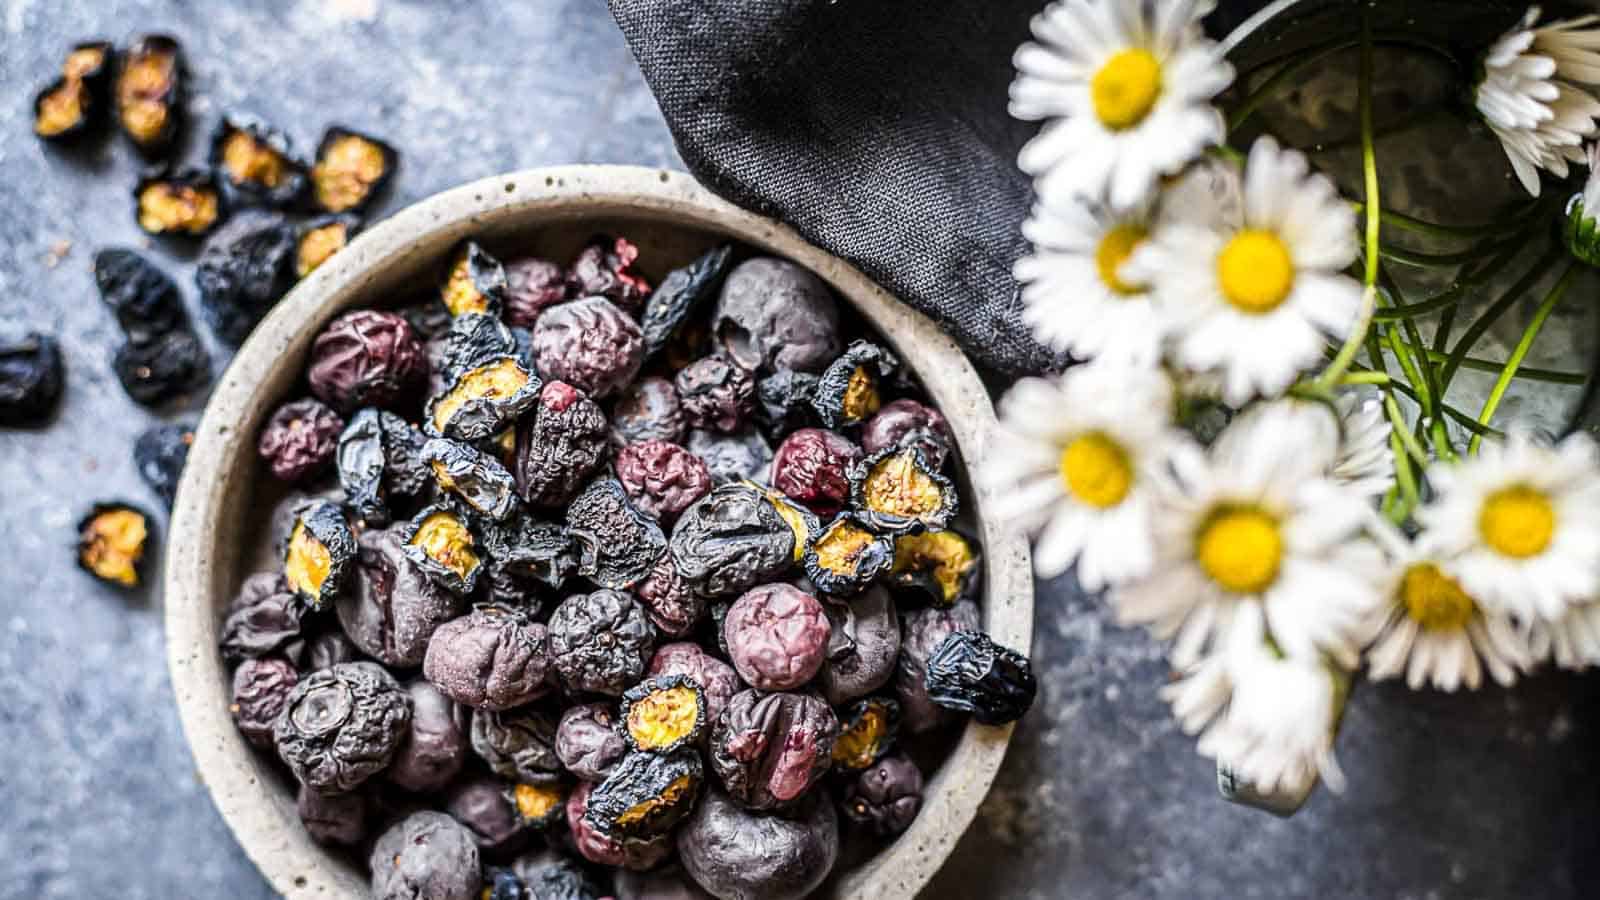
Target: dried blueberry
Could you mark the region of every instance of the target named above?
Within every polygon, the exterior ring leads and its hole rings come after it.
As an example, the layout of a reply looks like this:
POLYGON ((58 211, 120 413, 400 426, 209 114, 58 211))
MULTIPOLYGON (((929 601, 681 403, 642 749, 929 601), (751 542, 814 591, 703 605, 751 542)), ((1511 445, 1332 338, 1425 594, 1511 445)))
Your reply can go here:
POLYGON ((397 314, 373 310, 357 310, 343 315, 329 323, 315 339, 306 374, 312 393, 342 413, 349 414, 364 405, 396 409, 409 400, 421 383, 426 362, 421 345, 405 318, 397 314))
POLYGON ((566 817, 575 848, 586 860, 601 865, 639 870, 649 869, 659 864, 672 853, 671 836, 664 835, 650 839, 641 839, 621 837, 613 838, 602 833, 587 820, 588 804, 596 785, 585 782, 577 786, 567 798, 566 817))
POLYGON ((897 589, 937 606, 947 607, 964 598, 972 596, 981 576, 981 558, 976 542, 953 530, 899 536, 895 540, 894 561, 887 581, 897 589))
POLYGON ((679 445, 665 441, 652 439, 629 444, 618 451, 614 466, 617 477, 638 509, 661 522, 669 523, 711 489, 710 474, 703 461, 679 445))
POLYGON ((482 882, 479 851, 472 833, 449 816, 439 812, 422 811, 413 813, 384 832, 374 844, 368 863, 372 875, 371 900, 477 900, 482 882))
POLYGON ((556 750, 557 720, 535 708, 524 706, 502 711, 479 709, 472 713, 471 740, 473 749, 495 774, 517 782, 542 783, 558 780, 563 768, 556 750))
POLYGON ((310 397, 281 404, 262 428, 257 444, 257 452, 275 477, 284 482, 298 482, 319 475, 333 463, 339 438, 346 424, 336 412, 319 401, 310 397))
POLYGON ((513 326, 531 329, 545 309, 566 300, 565 272, 558 264, 538 257, 524 257, 505 264, 506 285, 503 311, 506 322, 513 326))
POLYGON ((924 683, 928 698, 937 706, 970 713, 977 722, 989 725, 1001 725, 1020 719, 1031 706, 1037 690, 1037 683, 1027 657, 997 644, 980 630, 960 630, 952 633, 937 645, 925 664, 924 683))
POLYGON ((549 619, 549 648, 551 663, 568 691, 620 696, 643 675, 650 658, 655 634, 642 606, 627 593, 603 589, 592 593, 571 595, 556 608, 549 619))
POLYGON ((674 865, 642 873, 624 869, 617 872, 614 879, 616 900, 715 900, 674 865))
POLYGON ((668 344, 679 327, 716 293, 731 263, 733 252, 732 245, 723 245, 705 253, 689 264, 668 274, 646 301, 640 319, 647 356, 654 355, 668 344))
POLYGON ((946 528, 959 508, 959 497, 955 485, 930 464, 924 454, 913 445, 900 448, 890 448, 868 457, 851 467, 852 497, 855 511, 863 523, 883 533, 894 535, 946 528))
POLYGON ((366 208, 391 179, 398 165, 398 155, 392 147, 375 137, 332 125, 325 132, 319 144, 311 174, 312 200, 317 208, 328 213, 360 212, 366 208))
POLYGON ((335 457, 339 481, 347 503, 362 520, 371 525, 382 526, 394 518, 390 505, 392 499, 418 496, 432 483, 430 469, 422 462, 421 451, 426 439, 418 430, 396 414, 372 406, 356 412, 340 436, 335 457))
POLYGON ((650 286, 632 267, 639 254, 638 248, 624 238, 597 237, 579 252, 569 267, 567 277, 567 287, 571 295, 581 297, 600 296, 632 314, 638 312, 645 298, 650 292, 650 286))
POLYGON ((772 462, 770 484, 776 489, 822 516, 831 516, 845 506, 850 498, 849 468, 863 458, 861 449, 839 433, 822 429, 806 428, 790 434, 779 446, 772 462))
POLYGON ((886 448, 912 445, 920 449, 934 469, 942 468, 954 441, 946 420, 937 410, 909 398, 901 398, 886 404, 866 422, 861 431, 862 446, 867 454, 877 454, 886 448))
POLYGON ((916 765, 904 756, 896 755, 880 760, 859 774, 846 790, 842 805, 846 819, 881 837, 891 837, 905 831, 918 814, 922 803, 923 778, 916 765))
POLYGON ((517 430, 515 469, 517 489, 525 501, 535 506, 554 507, 570 501, 599 467, 608 449, 608 431, 604 414, 594 402, 572 386, 562 381, 549 381, 542 388, 532 414, 524 416, 517 430))
POLYGON ((480 314, 499 317, 507 287, 507 278, 503 265, 476 243, 470 240, 462 243, 451 253, 449 264, 441 277, 440 292, 441 302, 453 315, 480 314))
POLYGON ((674 382, 686 422, 690 427, 730 434, 741 430, 754 409, 755 385, 750 373, 724 358, 713 356, 695 361, 678 372, 674 382))
POLYGON ((834 360, 822 374, 812 400, 813 406, 822 422, 830 429, 861 424, 880 410, 882 402, 883 381, 896 373, 899 367, 898 359, 878 345, 859 340, 852 343, 838 359, 834 360))
POLYGON ((93 258, 94 277, 103 301, 113 310, 119 324, 131 340, 147 344, 159 336, 184 325, 187 319, 177 285, 164 272, 135 251, 121 248, 109 248, 98 251, 93 258))
POLYGON ((176 492, 194 435, 193 425, 181 423, 157 424, 146 430, 136 439, 133 450, 134 461, 142 480, 171 508, 176 492))
POLYGON ((729 272, 720 296, 713 325, 719 347, 747 370, 769 372, 786 369, 808 372, 821 371, 840 351, 838 311, 830 290, 817 276, 793 263, 779 259, 764 257, 746 261, 729 272))
POLYGON ((454 701, 479 709, 504 710, 530 702, 546 693, 551 656, 546 639, 546 628, 518 609, 483 603, 468 614, 438 627, 428 647, 423 665, 424 676, 454 701))
POLYGON ((280 299, 291 281, 296 245, 294 229, 280 214, 253 212, 235 217, 207 240, 197 263, 195 278, 201 302, 218 336, 229 343, 238 344, 280 299))
POLYGON ((670 551, 661 555, 647 577, 634 586, 634 592, 645 606, 652 622, 664 635, 681 636, 693 630, 705 614, 707 604, 705 598, 690 589, 687 582, 679 572, 670 551))
POLYGON ((469 747, 469 709, 456 703, 425 679, 418 678, 406 683, 405 688, 412 701, 412 717, 386 772, 387 780, 411 792, 429 792, 441 789, 453 780, 465 761, 469 747))
POLYGON ((744 480, 760 483, 766 482, 773 453, 771 447, 757 430, 749 429, 735 435, 721 435, 701 430, 691 431, 686 447, 705 462, 715 485, 744 480))
POLYGON ((525 512, 518 512, 503 523, 489 522, 482 526, 484 543, 494 561, 494 570, 507 572, 521 579, 531 579, 558 590, 577 572, 578 558, 572 537, 563 525, 540 520, 525 512))
POLYGON ((914 734, 928 731, 949 722, 949 713, 930 699, 924 679, 926 668, 930 657, 947 636, 959 630, 977 631, 980 626, 980 616, 976 604, 964 599, 948 609, 929 607, 903 615, 901 643, 894 678, 895 695, 901 705, 903 731, 914 734))
POLYGON ((328 608, 343 592, 358 550, 355 536, 339 505, 326 501, 313 501, 297 510, 295 523, 289 535, 284 554, 284 573, 289 585, 310 609, 319 610, 328 608))
POLYGON ((637 751, 668 753, 694 744, 699 741, 707 726, 707 707, 703 691, 696 681, 684 675, 665 675, 646 679, 624 693, 621 711, 630 749, 637 751))
POLYGON ((618 714, 609 703, 591 703, 568 708, 561 716, 556 735, 555 750, 563 766, 579 778, 591 781, 602 781, 627 752, 628 747, 618 714))
POLYGON ((826 657, 818 676, 818 685, 829 702, 838 705, 866 695, 887 684, 894 674, 901 641, 901 628, 893 602, 883 587, 873 586, 847 601, 823 597, 824 609, 830 621, 830 633, 826 657))
POLYGON ((873 534, 856 515, 846 512, 836 517, 818 533, 807 549, 803 561, 806 575, 818 589, 832 595, 845 596, 857 593, 888 570, 894 559, 894 547, 889 537, 873 534))
POLYGON ((410 697, 380 665, 353 661, 317 671, 300 680, 286 702, 273 730, 279 754, 302 784, 324 793, 349 791, 387 766, 406 732, 411 714, 410 697))
POLYGON ((678 833, 677 846, 682 864, 692 879, 715 897, 741 900, 802 900, 827 880, 837 860, 839 849, 838 821, 833 803, 823 799, 805 805, 792 817, 758 814, 742 809, 726 795, 712 789, 678 833))
POLYGON ((361 533, 354 588, 343 593, 334 604, 343 629, 362 652, 390 666, 409 668, 422 664, 430 641, 438 627, 460 615, 466 603, 437 584, 405 551, 405 544, 398 529, 374 530, 361 533))
POLYGON ((642 379, 626 388, 614 405, 611 423, 612 441, 619 446, 650 439, 677 442, 684 436, 686 426, 676 390, 668 379, 652 376, 642 379))
POLYGON ((866 769, 892 749, 897 735, 900 714, 898 702, 888 697, 868 697, 854 703, 844 712, 840 732, 832 751, 833 766, 836 770, 844 772, 858 772, 866 769))
POLYGON ((469 445, 443 438, 432 438, 422 448, 421 459, 431 468, 438 489, 456 497, 477 515, 496 520, 502 520, 509 516, 515 507, 515 483, 513 477, 497 460, 469 445))
POLYGON ((280 208, 288 207, 298 201, 307 184, 306 166, 294 156, 289 138, 285 133, 254 117, 240 114, 228 114, 222 118, 212 136, 209 162, 219 173, 232 201, 237 205, 258 204, 280 208))
POLYGON ((795 533, 759 489, 742 483, 721 486, 685 510, 674 528, 670 545, 677 568, 692 590, 708 598, 739 594, 786 571, 794 562, 795 533))
POLYGON ((761 690, 780 691, 796 688, 811 680, 823 663, 829 638, 830 625, 821 605, 813 596, 791 585, 776 583, 759 586, 743 594, 728 611, 723 628, 733 665, 745 682, 761 690))
POLYGON ((210 379, 211 358, 197 336, 187 329, 176 329, 160 335, 149 343, 141 344, 130 341, 120 347, 112 360, 112 369, 130 398, 144 405, 154 407, 204 387, 210 379))
POLYGON ((817 418, 812 403, 819 380, 817 375, 784 369, 764 378, 757 383, 755 418, 770 434, 782 434, 811 424, 817 418))
POLYGON ((433 396, 427 407, 424 428, 429 434, 450 437, 465 441, 476 441, 498 436, 539 400, 541 384, 514 356, 506 355, 461 372, 444 392, 433 396))
POLYGON ((453 508, 444 504, 435 504, 420 511, 408 522, 401 526, 401 535, 405 542, 405 554, 441 586, 455 594, 465 596, 473 592, 484 566, 478 543, 465 518, 453 508))
POLYGON ((540 316, 534 328, 534 345, 539 375, 546 379, 564 381, 597 398, 611 395, 633 380, 643 360, 643 339, 637 323, 626 313, 602 297, 589 297, 552 306, 540 316))
POLYGON ((633 506, 622 486, 615 478, 602 477, 594 480, 571 502, 567 514, 567 528, 580 547, 579 572, 601 587, 619 589, 631 587, 647 576, 656 562, 666 550, 667 540, 659 526, 633 506))
POLYGON ((528 888, 528 900, 601 900, 606 894, 579 862, 550 849, 538 853, 521 856, 512 863, 513 871, 528 888))
POLYGON ((662 645, 652 658, 647 674, 652 678, 667 675, 683 675, 694 681, 701 689, 705 699, 707 720, 714 725, 728 703, 742 686, 733 668, 726 663, 710 655, 693 642, 678 642, 662 645))
POLYGON ((484 885, 479 900, 530 900, 526 886, 513 870, 496 867, 486 867, 484 874, 484 885))
POLYGON ((299 790, 296 804, 299 817, 308 834, 319 843, 347 846, 354 846, 365 840, 367 832, 367 797, 360 792, 324 794, 302 785, 299 790))
POLYGON ((670 753, 630 752, 588 796, 583 822, 605 836, 614 839, 648 840, 664 836, 691 811, 704 784, 703 765, 698 752, 692 749, 682 749, 670 753))
POLYGON ((821 698, 810 694, 745 690, 734 696, 719 719, 711 735, 709 759, 724 789, 736 802, 750 809, 771 810, 795 803, 831 768, 833 747, 839 732, 839 723, 832 710, 821 698))
POLYGON ((298 656, 304 638, 302 628, 303 608, 281 574, 273 572, 259 572, 247 577, 231 605, 222 627, 219 644, 224 658, 231 661, 260 657, 280 652, 291 658, 298 656))
POLYGON ((58 404, 64 381, 62 359, 56 338, 37 332, 18 333, 7 329, 0 332, 0 425, 12 427, 41 425, 52 413, 58 404))
POLYGON ((267 749, 274 745, 274 726, 299 680, 295 667, 282 657, 270 656, 244 660, 233 673, 232 698, 229 709, 241 734, 255 746, 267 749))

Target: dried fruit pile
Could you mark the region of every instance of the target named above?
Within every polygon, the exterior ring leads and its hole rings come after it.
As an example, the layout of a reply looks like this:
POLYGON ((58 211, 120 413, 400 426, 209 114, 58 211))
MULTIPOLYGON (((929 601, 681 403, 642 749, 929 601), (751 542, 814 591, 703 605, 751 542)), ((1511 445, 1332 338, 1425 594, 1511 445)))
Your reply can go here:
POLYGON ((244 735, 284 763, 301 785, 299 808, 313 837, 370 854, 374 897, 591 897, 679 879, 716 897, 802 897, 824 880, 840 853, 840 814, 863 842, 892 837, 907 828, 919 809, 923 766, 937 761, 961 712, 995 725, 1021 717, 1036 689, 1027 661, 978 631, 979 547, 959 528, 950 431, 885 346, 840 338, 847 327, 827 286, 794 264, 719 247, 650 286, 627 239, 595 239, 566 268, 536 257, 503 264, 470 240, 448 256, 432 295, 395 311, 360 309, 331 321, 313 343, 302 395, 282 403, 258 436, 264 470, 297 488, 280 513, 283 569, 248 577, 226 621, 220 646, 236 667, 233 710, 244 735))

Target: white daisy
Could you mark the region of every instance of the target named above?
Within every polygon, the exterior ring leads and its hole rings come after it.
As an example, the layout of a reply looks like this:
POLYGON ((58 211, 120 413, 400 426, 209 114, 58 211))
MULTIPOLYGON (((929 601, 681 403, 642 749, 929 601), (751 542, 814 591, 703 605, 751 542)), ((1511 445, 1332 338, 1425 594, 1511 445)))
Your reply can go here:
POLYGON ((1532 663, 1527 642, 1506 614, 1486 612, 1454 577, 1452 562, 1429 552, 1426 533, 1414 544, 1390 529, 1383 529, 1384 543, 1393 559, 1385 571, 1379 590, 1385 601, 1372 618, 1374 638, 1366 653, 1369 678, 1381 680, 1405 674, 1407 685, 1415 691, 1427 683, 1448 693, 1463 685, 1472 690, 1479 688, 1484 667, 1495 681, 1507 687, 1515 681, 1518 669, 1526 671, 1532 663))
POLYGON ((1541 8, 1532 5, 1521 22, 1491 45, 1483 60, 1483 75, 1474 92, 1475 106, 1500 141, 1515 172, 1526 190, 1535 197, 1542 191, 1537 169, 1546 169, 1563 178, 1568 175, 1568 162, 1584 162, 1583 141, 1597 135, 1600 103, 1583 85, 1600 85, 1600 16, 1591 15, 1535 28, 1541 8))
POLYGON ((1040 200, 1022 227, 1034 251, 1016 262, 1014 274, 1022 285, 1023 317, 1039 340, 1082 360, 1092 358, 1149 365, 1158 360, 1163 327, 1144 286, 1121 279, 1120 268, 1149 231, 1149 218, 1143 208, 1120 216, 1105 206, 1073 198, 1040 200))
POLYGON ((1381 401, 1374 397, 1364 397, 1354 392, 1346 392, 1338 397, 1337 404, 1340 416, 1341 437, 1330 477, 1337 483, 1341 483, 1366 496, 1375 497, 1385 494, 1395 483, 1394 455, 1390 445, 1391 425, 1381 401))
POLYGON ((1428 533, 1432 548, 1454 560, 1453 570, 1467 592, 1492 612, 1510 614, 1525 623, 1561 621, 1573 606, 1588 602, 1600 592, 1600 463, 1594 442, 1581 432, 1573 434, 1554 447, 1536 443, 1527 433, 1514 430, 1505 443, 1484 443, 1478 454, 1456 464, 1436 463, 1426 473, 1436 497, 1417 511, 1416 517, 1428 533))
POLYGON ((1532 658, 1539 661, 1553 659, 1561 668, 1577 670, 1600 664, 1600 603, 1591 602, 1573 606, 1557 621, 1534 621, 1528 630, 1528 639, 1532 658))
POLYGON ((1121 270, 1122 276, 1151 284, 1156 307, 1169 321, 1177 364, 1196 371, 1218 370, 1224 381, 1224 397, 1231 405, 1241 405, 1257 394, 1280 395, 1304 369, 1321 359, 1328 334, 1341 339, 1355 325, 1362 286, 1342 271, 1357 257, 1354 213, 1325 176, 1310 173, 1305 155, 1281 148, 1268 136, 1254 143, 1244 172, 1243 209, 1232 209, 1220 198, 1203 208, 1186 210, 1184 221, 1163 217, 1121 270))
POLYGON ((1383 494, 1395 482, 1388 422, 1380 402, 1372 398, 1364 402, 1355 394, 1347 391, 1330 404, 1315 399, 1288 397, 1270 401, 1258 401, 1245 408, 1218 439, 1224 453, 1233 453, 1236 446, 1272 438, 1274 434, 1291 435, 1301 442, 1306 467, 1369 498, 1383 494))
POLYGON ((1570 198, 1564 212, 1563 234, 1567 247, 1577 259, 1593 267, 1600 267, 1600 205, 1600 143, 1591 143, 1586 150, 1586 161, 1589 171, 1583 190, 1570 198))
POLYGON ((1175 666, 1185 670, 1216 644, 1242 608, 1260 608, 1272 639, 1289 656, 1312 656, 1322 651, 1353 667, 1363 622, 1378 601, 1372 573, 1342 555, 1342 548, 1372 516, 1366 498, 1321 476, 1328 454, 1325 444, 1296 431, 1260 429, 1255 440, 1241 441, 1229 437, 1230 425, 1207 456, 1180 446, 1171 453, 1173 478, 1163 483, 1159 513, 1154 519, 1155 560, 1147 577, 1119 586, 1109 598, 1124 623, 1146 625, 1160 639, 1175 639, 1172 655, 1175 666))
POLYGON ((1020 46, 1013 59, 1018 75, 1011 87, 1010 113, 1019 118, 1047 122, 1019 155, 1019 167, 1037 178, 1041 194, 1104 196, 1117 208, 1130 209, 1150 196, 1160 175, 1173 174, 1225 135, 1223 119, 1210 101, 1231 84, 1234 73, 1213 42, 1205 38, 1199 21, 1214 8, 1214 0, 1058 0, 1032 19, 1033 41, 1020 46))
POLYGON ((1173 398, 1170 382, 1158 370, 1097 362, 1074 367, 1055 379, 1028 378, 1018 381, 1000 401, 1001 422, 991 438, 981 476, 994 497, 997 515, 1037 538, 1034 548, 1035 569, 1042 578, 1058 576, 1076 562, 1079 582, 1089 591, 1145 573, 1151 562, 1152 487, 1164 468, 1168 446, 1185 439, 1171 423, 1173 398))

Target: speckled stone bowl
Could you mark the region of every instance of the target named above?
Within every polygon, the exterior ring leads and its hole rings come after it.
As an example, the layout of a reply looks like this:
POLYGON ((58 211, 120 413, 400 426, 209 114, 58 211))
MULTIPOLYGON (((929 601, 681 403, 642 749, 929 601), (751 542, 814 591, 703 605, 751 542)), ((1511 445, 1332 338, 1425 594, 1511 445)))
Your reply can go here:
MULTIPOLYGON (((929 320, 898 302, 849 265, 811 245, 787 227, 719 200, 681 173, 630 167, 575 166, 532 170, 486 179, 429 197, 370 229, 294 289, 253 333, 222 377, 199 425, 170 523, 165 587, 166 633, 171 675, 183 723, 203 780, 241 845, 277 890, 291 898, 365 898, 368 879, 344 859, 311 841, 298 820, 294 797, 280 776, 239 736, 229 714, 230 679, 216 644, 222 613, 256 551, 265 502, 256 493, 255 435, 271 410, 293 388, 317 330, 345 309, 384 303, 425 283, 453 243, 468 236, 557 259, 567 259, 589 234, 613 230, 635 240, 653 272, 678 265, 727 237, 797 262, 818 274, 893 345, 949 420, 964 459, 977 458, 995 414, 978 376, 954 343, 929 320)), ((934 875, 972 820, 1007 750, 1011 729, 970 724, 927 786, 923 810, 909 831, 879 853, 831 878, 820 894, 854 900, 912 898, 934 875)), ((985 549, 983 612, 985 628, 1003 645, 1026 649, 1031 639, 1032 587, 1027 546, 984 515, 988 500, 967 481, 972 520, 985 549)))

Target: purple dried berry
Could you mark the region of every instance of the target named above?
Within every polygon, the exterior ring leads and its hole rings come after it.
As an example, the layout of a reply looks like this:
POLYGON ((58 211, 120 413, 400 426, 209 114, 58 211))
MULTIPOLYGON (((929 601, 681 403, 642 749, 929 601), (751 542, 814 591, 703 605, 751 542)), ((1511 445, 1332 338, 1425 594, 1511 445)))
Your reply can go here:
POLYGON ((301 785, 297 799, 297 812, 308 834, 319 843, 347 846, 355 846, 365 839, 367 831, 367 798, 363 793, 322 794, 301 785))
POLYGON ((453 700, 478 709, 503 710, 532 701, 548 691, 547 677, 549 665, 545 626, 534 622, 524 610, 484 603, 466 615, 439 626, 429 644, 423 664, 424 676, 453 700))
POLYGON ((578 594, 565 599, 551 615, 549 623, 549 647, 552 664, 568 691, 619 696, 641 678, 651 656, 655 635, 643 607, 630 595, 620 591, 603 589, 586 595, 578 594))
POLYGON ((371 900, 413 900, 426 897, 430 900, 477 900, 482 881, 481 862, 476 840, 469 830, 444 813, 423 810, 412 814, 391 827, 377 839, 367 862, 372 873, 371 900))
POLYGON ((553 306, 540 316, 534 328, 533 344, 539 375, 545 379, 565 381, 598 398, 615 393, 635 377, 643 360, 643 337, 638 325, 629 315, 602 297, 589 297, 553 306))
POLYGON ((701 459, 675 443, 653 439, 629 444, 618 451, 614 466, 617 477, 638 509, 664 523, 669 523, 711 489, 711 475, 701 459))
POLYGON ((828 597, 822 599, 831 626, 826 658, 818 675, 818 685, 829 702, 839 705, 864 696, 887 684, 894 674, 901 641, 901 628, 894 603, 883 587, 875 585, 848 600, 828 597))
POLYGON ((635 442, 653 439, 675 442, 681 441, 686 432, 686 426, 677 392, 671 381, 657 376, 650 376, 636 382, 624 390, 613 407, 611 427, 613 443, 620 446, 635 442))
POLYGON ((847 471, 863 457, 862 449, 837 432, 814 428, 807 428, 793 432, 779 446, 773 459, 771 470, 771 486, 823 517, 834 515, 849 502, 851 487, 847 471))
POLYGON ((417 678, 404 685, 412 701, 412 715, 409 727, 385 773, 389 781, 405 790, 422 793, 440 790, 453 780, 467 759, 470 709, 456 703, 425 679, 417 678))
POLYGON ((608 703, 591 703, 568 708, 562 715, 556 732, 555 751, 564 767, 578 777, 590 781, 602 781, 627 752, 627 744, 616 709, 608 703))
POLYGON ((892 755, 880 760, 859 774, 846 790, 842 808, 847 819, 881 837, 891 837, 905 831, 921 809, 923 780, 916 765, 904 756, 892 755))
POLYGON ((707 429, 726 434, 736 433, 750 419, 755 403, 755 382, 750 372, 725 358, 714 356, 697 360, 679 371, 675 379, 675 385, 686 421, 691 428, 707 429))
POLYGON ((518 492, 528 504, 545 507, 558 507, 570 501, 599 467, 608 449, 608 432, 605 416, 596 404, 573 386, 561 381, 549 381, 543 386, 536 406, 531 415, 524 414, 517 432, 514 471, 518 492))
POLYGON ((767 372, 789 369, 807 372, 820 372, 840 351, 838 311, 830 290, 817 276, 789 261, 766 257, 746 261, 733 269, 725 280, 713 321, 717 343, 725 354, 749 370, 767 372))
POLYGON ((683 675, 693 680, 702 690, 705 699, 707 720, 715 724, 730 700, 743 687, 734 669, 726 663, 707 653, 697 644, 686 641, 666 644, 659 648, 652 659, 647 673, 649 677, 669 675, 683 675))
POLYGON ((260 657, 279 652, 291 658, 298 658, 304 646, 302 623, 304 608, 281 574, 274 572, 259 572, 248 577, 233 601, 222 628, 220 646, 225 659, 232 661, 260 657))
POLYGON ((723 628, 733 665, 746 683, 764 691, 783 691, 799 687, 815 676, 825 658, 830 634, 830 626, 822 606, 813 596, 791 585, 776 583, 754 588, 742 595, 728 611, 723 628))
POLYGON ((566 817, 575 847, 584 858, 596 864, 638 870, 651 869, 671 854, 672 844, 670 836, 665 835, 649 840, 623 838, 615 839, 603 835, 590 824, 586 817, 588 801, 596 785, 586 782, 581 784, 569 795, 566 806, 566 817))
POLYGON ((896 447, 908 442, 921 449, 931 465, 941 469, 954 442, 946 420, 936 409, 908 398, 902 398, 886 404, 864 424, 861 433, 862 448, 867 455, 875 454, 887 447, 896 447))
POLYGON ((313 394, 346 416, 363 406, 398 408, 426 376, 426 358, 421 344, 405 318, 398 314, 373 310, 356 310, 335 319, 315 338, 307 371, 307 378, 313 394))
POLYGON ((269 748, 274 747, 274 724, 299 680, 295 666, 278 656, 243 660, 234 673, 230 709, 236 725, 245 738, 258 747, 269 748))
POLYGON ((573 296, 583 297, 598 296, 606 298, 631 314, 637 314, 651 289, 650 284, 631 268, 639 256, 639 249, 625 238, 600 238, 595 239, 580 251, 568 269, 566 286, 573 296))
POLYGON ((928 607, 905 614, 902 618, 902 636, 894 680, 895 693, 902 710, 902 731, 909 733, 923 733, 950 721, 951 713, 932 702, 924 680, 928 661, 946 637, 959 630, 979 630, 980 615, 976 604, 969 600, 962 600, 947 609, 928 607))
POLYGON ((543 310, 564 301, 566 297, 565 273, 559 264, 537 257, 526 257, 503 264, 507 280, 502 315, 508 324, 515 327, 532 328, 543 310))
POLYGON ((831 708, 821 698, 810 694, 748 690, 735 694, 719 718, 711 738, 709 756, 712 767, 732 799, 749 809, 768 810, 784 807, 802 798, 832 766, 833 747, 839 733, 839 722, 831 708))
POLYGON ((275 477, 286 482, 297 482, 322 473, 332 463, 345 423, 336 412, 318 400, 307 398, 280 405, 262 429, 257 444, 258 453, 275 477))

